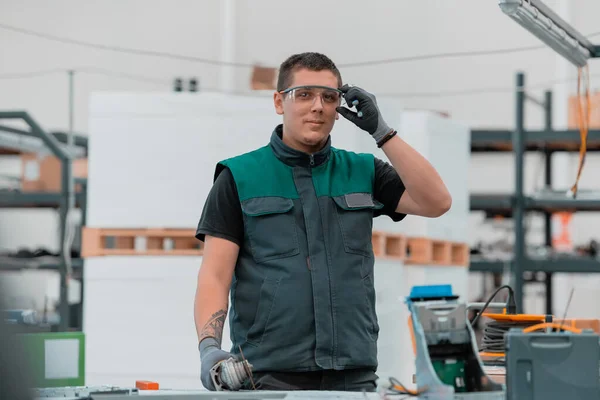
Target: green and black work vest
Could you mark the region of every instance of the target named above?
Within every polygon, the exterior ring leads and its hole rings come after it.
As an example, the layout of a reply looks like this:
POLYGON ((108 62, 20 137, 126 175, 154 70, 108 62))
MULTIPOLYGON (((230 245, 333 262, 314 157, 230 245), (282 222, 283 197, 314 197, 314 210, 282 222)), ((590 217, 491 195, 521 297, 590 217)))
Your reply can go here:
POLYGON ((304 371, 326 369, 377 368, 377 341, 379 329, 376 313, 373 271, 372 227, 374 210, 384 206, 373 199, 374 173, 374 155, 359 154, 330 147, 330 138, 322 150, 311 155, 293 149, 282 143, 280 125, 275 130, 268 145, 248 153, 219 162, 215 177, 226 167, 230 169, 236 185, 243 214, 245 235, 239 254, 232 282, 229 318, 233 354, 239 354, 239 346, 255 371, 304 371))

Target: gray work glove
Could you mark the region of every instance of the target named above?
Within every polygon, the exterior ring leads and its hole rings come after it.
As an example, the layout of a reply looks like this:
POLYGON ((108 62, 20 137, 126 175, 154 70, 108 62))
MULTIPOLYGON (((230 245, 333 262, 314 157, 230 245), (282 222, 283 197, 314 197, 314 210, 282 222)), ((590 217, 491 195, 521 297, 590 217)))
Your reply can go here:
POLYGON ((361 129, 367 131, 375 140, 377 144, 392 130, 383 119, 378 107, 375 96, 361 88, 354 86, 346 85, 339 89, 343 92, 348 107, 356 107, 357 112, 341 106, 336 108, 338 113, 361 129))
POLYGON ((228 352, 221 350, 220 346, 216 339, 211 337, 207 337, 200 342, 199 348, 201 363, 201 382, 205 388, 211 391, 216 391, 215 387, 210 374, 211 369, 218 363, 231 357, 235 357, 228 352))

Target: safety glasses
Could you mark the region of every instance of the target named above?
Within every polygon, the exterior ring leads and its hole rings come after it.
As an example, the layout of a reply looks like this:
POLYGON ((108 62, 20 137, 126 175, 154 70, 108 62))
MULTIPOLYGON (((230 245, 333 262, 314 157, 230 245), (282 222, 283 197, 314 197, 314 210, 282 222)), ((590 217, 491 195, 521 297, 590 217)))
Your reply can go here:
POLYGON ((325 86, 313 85, 307 85, 301 86, 292 87, 279 92, 285 95, 292 103, 303 105, 313 105, 317 97, 321 97, 321 101, 324 106, 332 106, 336 107, 342 104, 343 94, 341 90, 325 86))

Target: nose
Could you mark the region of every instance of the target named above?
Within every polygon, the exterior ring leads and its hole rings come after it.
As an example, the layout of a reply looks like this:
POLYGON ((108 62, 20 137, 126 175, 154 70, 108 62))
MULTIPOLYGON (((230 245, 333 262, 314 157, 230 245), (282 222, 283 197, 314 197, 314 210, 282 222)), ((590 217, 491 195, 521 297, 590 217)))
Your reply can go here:
POLYGON ((311 109, 312 112, 322 112, 323 110, 323 104, 321 95, 320 94, 316 96, 315 97, 311 109))

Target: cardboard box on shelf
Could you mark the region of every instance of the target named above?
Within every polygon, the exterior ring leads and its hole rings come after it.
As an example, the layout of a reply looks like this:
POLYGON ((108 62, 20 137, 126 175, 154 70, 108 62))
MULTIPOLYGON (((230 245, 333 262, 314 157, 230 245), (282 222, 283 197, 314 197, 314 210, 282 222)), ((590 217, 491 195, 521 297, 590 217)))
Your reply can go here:
MULTIPOLYGON (((61 177, 62 169, 60 160, 54 156, 39 157, 37 154, 31 153, 21 155, 22 172, 21 170, 22 185, 21 187, 24 192, 57 192, 61 191, 61 177)), ((72 173, 75 178, 87 178, 88 166, 88 160, 84 158, 73 160, 72 169, 72 173)), ((76 184, 76 192, 82 189, 76 184)))

